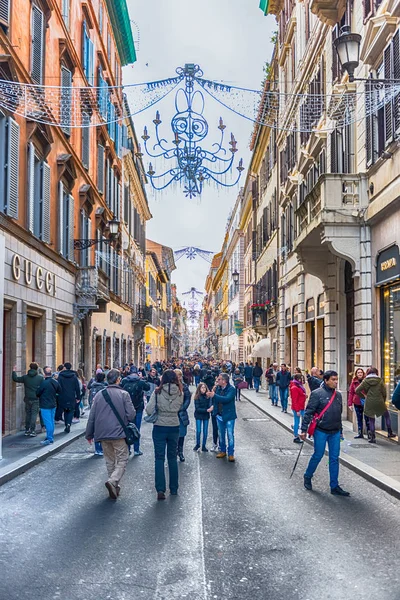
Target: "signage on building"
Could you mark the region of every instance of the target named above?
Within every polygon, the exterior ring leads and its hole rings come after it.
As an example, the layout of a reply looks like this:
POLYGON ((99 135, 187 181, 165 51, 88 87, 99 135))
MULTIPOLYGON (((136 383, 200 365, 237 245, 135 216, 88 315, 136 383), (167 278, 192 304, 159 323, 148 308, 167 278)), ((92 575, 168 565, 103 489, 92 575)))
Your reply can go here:
POLYGON ((151 344, 146 344, 145 347, 145 353, 147 354, 151 354, 152 352, 152 348, 151 344))
POLYGON ((234 322, 234 327, 236 335, 240 336, 243 332, 243 330, 244 326, 242 321, 236 320, 234 322))
POLYGON ((110 322, 115 323, 121 325, 122 323, 122 315, 119 314, 111 310, 110 311, 110 322))
POLYGON ((394 280, 400 277, 400 261, 399 248, 396 244, 378 253, 376 280, 377 285, 381 285, 392 280, 394 280))
POLYGON ((56 275, 48 271, 47 271, 40 266, 36 266, 29 259, 22 259, 18 254, 14 254, 12 261, 12 275, 15 281, 24 282, 27 286, 34 287, 39 290, 55 296, 56 294, 56 275))

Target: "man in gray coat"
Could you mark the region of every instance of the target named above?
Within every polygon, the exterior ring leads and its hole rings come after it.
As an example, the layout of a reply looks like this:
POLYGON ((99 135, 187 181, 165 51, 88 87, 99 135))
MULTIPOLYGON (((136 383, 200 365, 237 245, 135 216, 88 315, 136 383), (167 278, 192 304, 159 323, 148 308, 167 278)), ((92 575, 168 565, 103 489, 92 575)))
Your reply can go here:
MULTIPOLYGON (((104 390, 100 390, 94 397, 88 420, 85 437, 90 442, 101 442, 108 473, 108 480, 105 484, 111 498, 116 500, 120 492, 119 483, 126 470, 129 454, 124 430, 104 396, 104 390)), ((107 374, 108 387, 106 388, 112 402, 125 425, 134 420, 135 412, 129 393, 119 387, 121 378, 118 369, 111 369, 107 374)))

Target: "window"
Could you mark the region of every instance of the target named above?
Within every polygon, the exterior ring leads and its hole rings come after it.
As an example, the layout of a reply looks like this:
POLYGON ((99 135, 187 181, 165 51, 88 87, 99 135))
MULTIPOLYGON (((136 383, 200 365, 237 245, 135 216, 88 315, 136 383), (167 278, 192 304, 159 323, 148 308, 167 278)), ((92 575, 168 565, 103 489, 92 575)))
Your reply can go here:
POLYGON ((63 65, 61 68, 61 92, 60 105, 61 127, 66 136, 70 136, 71 132, 72 88, 72 72, 63 65))
POLYGON ((98 69, 98 101, 99 111, 103 119, 107 120, 108 113, 109 93, 108 89, 108 85, 103 76, 101 66, 98 69))
POLYGON ((6 31, 8 30, 10 18, 10 1, 12 0, 0 0, 0 26, 6 31))
POLYGON ((111 34, 108 28, 107 33, 107 56, 110 63, 111 63, 111 34))
POLYGON ((87 169, 89 169, 90 155, 90 136, 91 130, 90 123, 91 119, 90 114, 83 112, 82 115, 82 124, 84 125, 81 130, 81 141, 82 145, 81 150, 81 158, 83 166, 87 169))
POLYGON ((10 117, 6 117, 0 112, 0 211, 13 218, 18 219, 19 187, 19 151, 20 129, 18 124, 10 117))
POLYGON ((83 24, 82 45, 82 62, 85 75, 89 85, 92 86, 94 85, 94 45, 91 39, 90 39, 86 22, 84 20, 83 24))
POLYGON ((45 242, 50 244, 50 168, 48 164, 38 156, 33 143, 30 143, 28 150, 28 211, 29 229, 33 235, 45 242))
POLYGON ((43 84, 44 58, 44 14, 36 5, 32 5, 32 22, 31 26, 32 30, 31 35, 31 75, 36 84, 43 84))
MULTIPOLYGON (((374 164, 384 150, 385 148, 385 115, 384 94, 384 90, 375 90, 373 83, 366 82, 366 94, 372 95, 371 104, 380 107, 375 113, 372 113, 366 117, 366 164, 367 168, 374 164)), ((383 63, 378 69, 376 73, 377 78, 383 78, 383 63)))
POLYGON ((102 0, 100 0, 99 4, 99 8, 98 23, 101 36, 103 32, 103 28, 104 20, 103 22, 104 16, 104 11, 103 4, 102 0))
MULTIPOLYGON (((394 95, 388 87, 385 93, 384 117, 385 139, 385 145, 387 146, 395 139, 399 138, 400 128, 400 94, 394 95)), ((400 80, 400 32, 398 29, 396 33, 393 37, 392 42, 388 45, 384 51, 383 70, 385 79, 400 80)))
POLYGON ((354 127, 351 123, 341 128, 335 129, 331 134, 331 173, 354 173, 354 142, 353 138, 354 134, 354 127))
MULTIPOLYGON (((80 235, 81 239, 87 240, 91 239, 91 222, 90 218, 83 209, 81 212, 81 220, 80 229, 81 233, 80 235)), ((90 266, 90 248, 85 249, 81 250, 80 257, 80 266, 85 267, 90 266)))
POLYGON ((67 29, 69 29, 70 21, 70 0, 61 0, 61 4, 62 16, 64 23, 67 29))
POLYGON ((105 150, 104 145, 98 144, 97 149, 97 187, 100 194, 104 194, 104 178, 105 154, 105 150))
POLYGON ((59 209, 58 213, 59 221, 59 251, 62 256, 68 260, 73 261, 74 259, 74 199, 67 189, 63 182, 59 182, 59 209))

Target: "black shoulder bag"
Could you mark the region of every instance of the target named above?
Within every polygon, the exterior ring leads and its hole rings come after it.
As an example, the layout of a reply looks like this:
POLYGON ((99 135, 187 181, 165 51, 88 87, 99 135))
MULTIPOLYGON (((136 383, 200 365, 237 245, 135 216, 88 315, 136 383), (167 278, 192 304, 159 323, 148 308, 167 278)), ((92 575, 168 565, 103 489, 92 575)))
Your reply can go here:
POLYGON ((123 430, 125 434, 126 438, 126 442, 128 446, 132 445, 140 439, 140 433, 135 423, 129 422, 126 426, 122 419, 115 407, 107 390, 105 388, 102 392, 103 396, 115 415, 123 430))

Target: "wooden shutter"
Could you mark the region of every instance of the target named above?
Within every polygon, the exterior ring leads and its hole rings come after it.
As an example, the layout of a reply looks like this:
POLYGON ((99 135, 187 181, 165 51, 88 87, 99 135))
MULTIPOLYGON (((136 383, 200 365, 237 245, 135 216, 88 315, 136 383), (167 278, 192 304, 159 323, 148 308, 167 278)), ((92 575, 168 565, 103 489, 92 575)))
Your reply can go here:
POLYGON ((0 23, 8 27, 9 23, 10 9, 10 0, 0 0, 0 23))
POLYGON ((68 260, 73 261, 74 259, 74 197, 71 195, 69 195, 69 202, 68 209, 69 207, 68 218, 68 260))
POLYGON ((37 6, 33 5, 32 8, 32 31, 31 54, 31 74, 32 78, 36 83, 41 84, 43 83, 43 63, 44 41, 44 16, 42 11, 37 6))
POLYGON ((59 223, 58 224, 59 228, 58 233, 58 249, 61 254, 63 254, 64 246, 64 239, 65 231, 64 233, 65 221, 65 216, 64 193, 64 187, 62 182, 59 182, 58 189, 58 193, 59 197, 58 202, 59 203, 58 218, 59 223))
POLYGON ((35 213, 35 151, 33 143, 30 143, 28 147, 28 227, 29 231, 33 234, 34 233, 35 213))
POLYGON ((105 151, 104 147, 99 143, 97 149, 98 150, 97 157, 97 185, 99 193, 104 194, 104 175, 105 155, 105 151))
POLYGON ((82 27, 82 64, 86 78, 88 79, 88 44, 89 36, 88 36, 86 23, 84 20, 82 27))
POLYGON ((42 208, 43 210, 42 215, 43 219, 42 226, 42 240, 46 243, 50 243, 50 167, 45 161, 42 164, 42 208))
POLYGON ((100 0, 99 5, 99 14, 98 23, 101 34, 102 37, 103 31, 103 4, 102 0, 100 0))
MULTIPOLYGON (((91 239, 91 237, 92 223, 90 218, 88 215, 87 220, 87 239, 91 239)), ((87 250, 87 266, 91 266, 91 251, 89 247, 87 250)))
POLYGON ((70 126, 71 122, 71 107, 72 93, 71 89, 72 85, 72 75, 71 71, 64 66, 61 66, 61 96, 60 100, 61 104, 61 117, 62 129, 66 135, 70 136, 71 130, 70 126))
POLYGON ((82 145, 82 151, 81 155, 83 166, 87 169, 89 169, 90 153, 90 116, 83 114, 83 123, 87 124, 87 126, 82 127, 82 139, 81 137, 82 145))
MULTIPOLYGON (((393 75, 393 79, 400 80, 400 33, 398 29, 393 38, 392 43, 393 53, 392 51, 393 61, 392 71, 393 75)), ((394 127, 396 135, 400 132, 400 94, 397 94, 393 100, 394 122, 394 127)))
POLYGON ((90 86, 94 86, 94 43, 89 38, 88 40, 87 54, 88 56, 88 72, 87 76, 88 82, 90 86))
POLYGON ((124 221, 128 226, 129 220, 129 185, 125 185, 124 188, 124 221))
POLYGON ((368 18, 372 13, 372 0, 363 0, 364 18, 364 20, 368 18))
MULTIPOLYGON (((386 94, 387 98, 385 102, 384 109, 385 133, 385 145, 388 145, 393 139, 393 107, 391 93, 390 91, 386 94)), ((392 46, 388 45, 384 51, 384 79, 392 79, 392 46)))
POLYGON ((6 170, 6 187, 5 210, 6 214, 11 217, 17 219, 18 215, 19 189, 19 151, 20 129, 18 124, 13 119, 9 117, 7 121, 7 147, 6 170))
POLYGON ((337 167, 338 163, 337 158, 337 151, 338 151, 337 147, 336 130, 335 130, 331 133, 330 137, 331 147, 331 173, 337 173, 337 167))

